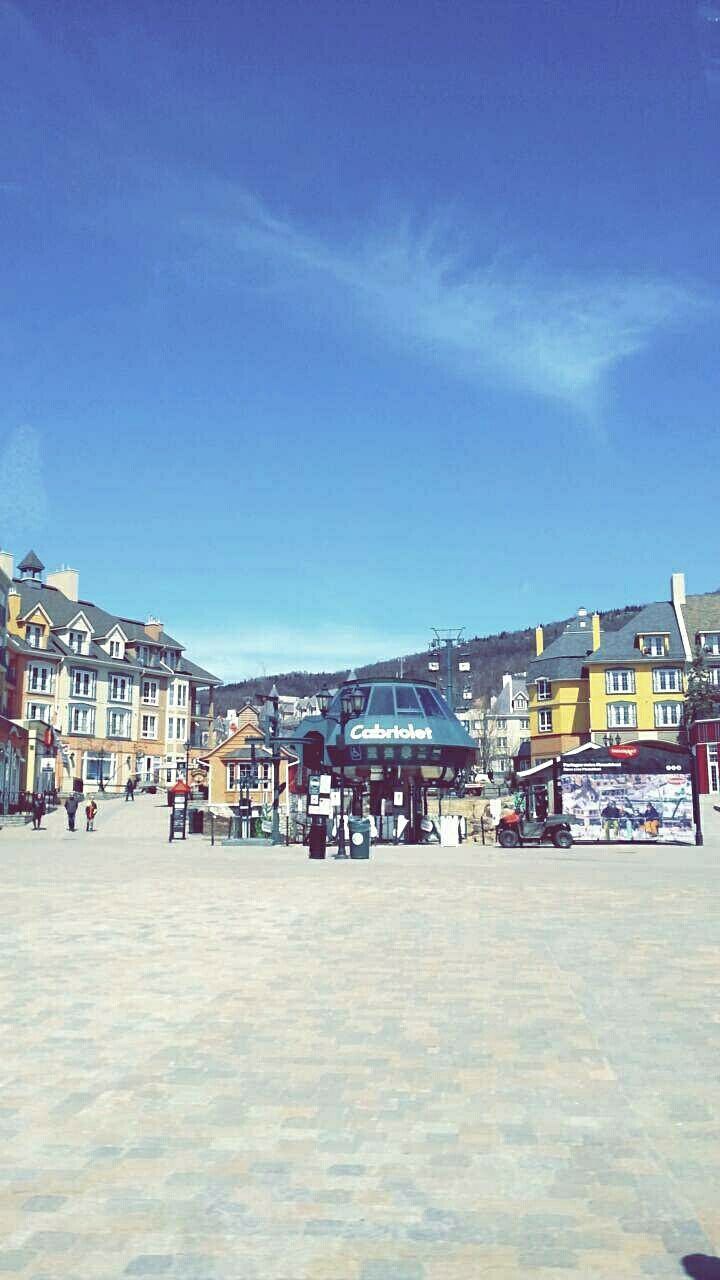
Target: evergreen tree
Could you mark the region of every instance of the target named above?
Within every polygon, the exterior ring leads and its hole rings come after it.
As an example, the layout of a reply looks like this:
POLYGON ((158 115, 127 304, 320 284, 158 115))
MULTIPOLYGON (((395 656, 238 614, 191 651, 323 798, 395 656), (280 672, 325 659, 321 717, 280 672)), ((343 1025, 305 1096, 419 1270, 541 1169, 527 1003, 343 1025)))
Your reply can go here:
POLYGON ((687 676, 687 690, 684 709, 684 718, 686 725, 690 725, 696 720, 717 714, 720 692, 712 683, 710 673, 707 667, 704 652, 699 645, 687 676))

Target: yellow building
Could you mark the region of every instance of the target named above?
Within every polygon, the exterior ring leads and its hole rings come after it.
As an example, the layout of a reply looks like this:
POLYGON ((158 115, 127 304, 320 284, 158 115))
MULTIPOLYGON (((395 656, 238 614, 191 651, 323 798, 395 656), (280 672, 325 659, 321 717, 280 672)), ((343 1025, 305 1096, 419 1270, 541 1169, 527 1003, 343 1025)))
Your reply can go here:
MULTIPOLYGON (((255 816, 270 807, 273 800, 273 776, 272 753, 264 743, 257 710, 247 705, 238 714, 238 729, 204 758, 209 770, 208 781, 209 792, 208 801, 210 805, 237 805, 248 794, 255 816)), ((282 747, 280 755, 279 772, 280 798, 279 810, 282 822, 289 813, 289 783, 296 758, 288 749, 282 747)))
POLYGON ((619 630, 606 633, 600 647, 588 659, 590 694, 590 728, 592 741, 600 743, 610 736, 615 742, 648 739, 676 742, 681 723, 685 688, 685 669, 689 656, 687 636, 682 610, 685 600, 683 575, 675 574, 672 580, 672 600, 649 604, 640 610, 619 630))
POLYGON ((545 649, 543 627, 536 627, 536 657, 529 663, 527 675, 532 766, 569 750, 589 740, 590 732, 590 695, 587 659, 600 644, 600 620, 598 614, 589 615, 582 607, 557 638, 545 649))

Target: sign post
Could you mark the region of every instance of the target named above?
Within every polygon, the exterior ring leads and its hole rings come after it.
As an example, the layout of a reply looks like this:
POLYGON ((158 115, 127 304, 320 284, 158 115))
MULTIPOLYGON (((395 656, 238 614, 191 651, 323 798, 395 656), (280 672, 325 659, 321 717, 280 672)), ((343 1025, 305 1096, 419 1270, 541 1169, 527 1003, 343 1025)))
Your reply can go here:
POLYGON ((184 780, 180 779, 168 790, 172 801, 170 813, 169 843, 176 839, 186 839, 188 804, 191 789, 184 780))

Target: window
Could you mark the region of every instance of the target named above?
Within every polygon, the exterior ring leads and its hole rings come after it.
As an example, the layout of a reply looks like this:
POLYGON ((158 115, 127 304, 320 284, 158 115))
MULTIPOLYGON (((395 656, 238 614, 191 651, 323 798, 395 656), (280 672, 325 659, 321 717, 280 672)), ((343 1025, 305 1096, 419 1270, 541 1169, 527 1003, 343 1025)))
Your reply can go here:
POLYGON ((71 673, 71 688, 72 696, 76 697, 78 696, 95 698, 96 692, 96 672, 79 669, 73 669, 71 673))
POLYGON ((678 668, 657 668, 653 670, 653 690, 656 692, 682 692, 682 671, 678 668))
POLYGON ((111 640, 109 643, 109 652, 111 657, 121 657, 121 642, 118 640, 111 640))
POLYGON ((25 638, 28 645, 34 648, 42 648, 43 629, 38 625, 29 623, 26 627, 25 638))
POLYGON ((174 684, 171 682, 168 689, 168 705, 173 707, 175 698, 175 691, 174 684))
POLYGON ((635 727, 637 722, 636 708, 636 704, 631 702, 608 703, 607 712, 607 728, 631 727, 635 727))
POLYGON ((391 685, 376 685, 373 689, 370 698, 368 709, 368 715, 380 715, 395 716, 395 711, 393 688, 391 685))
POLYGON ((635 674, 633 669, 619 669, 607 670, 605 674, 606 693, 635 693, 635 674))
POLYGON ((425 715, 429 717, 437 717, 448 718, 449 713, 446 709, 443 703, 437 695, 434 690, 421 686, 416 689, 425 715))
POLYGON ((641 637, 641 645, 643 654, 647 656, 661 657, 665 655, 666 649, 664 636, 660 635, 650 636, 641 637))
POLYGON ((256 788, 258 784, 258 779, 256 770, 256 766, 251 763, 228 762, 227 767, 227 771, 228 781, 227 786, 230 791, 241 786, 248 786, 252 789, 256 788))
POLYGON ((186 719, 184 718, 178 717, 176 721, 176 737, 178 741, 184 741, 186 737, 186 719))
POLYGON ((520 726, 521 730, 525 730, 525 731, 529 729, 529 718, 523 718, 520 722, 520 726))
POLYGON ((33 664, 28 669, 27 687, 29 691, 52 693, 54 686, 54 672, 52 667, 33 664))
POLYGON ((507 752, 507 737, 497 737, 495 745, 497 752, 507 752))
POLYGON ((506 725, 506 718, 496 718, 496 730, 505 730, 507 726, 506 725))
POLYGON ((50 720, 50 704, 34 702, 28 702, 26 706, 26 718, 33 720, 41 720, 47 722, 50 720))
POLYGON ((548 710, 540 710, 538 717, 538 724, 540 733, 552 732, 552 711, 548 710))
POLYGON ((167 736, 170 741, 174 738, 174 718, 169 716, 168 721, 168 729, 167 736))
POLYGON ((656 702, 654 706, 655 724, 656 727, 677 726, 681 723, 681 717, 682 705, 680 701, 672 702, 656 702))
POLYGON ((143 680, 142 687, 142 701, 147 704, 153 705, 157 705, 158 701, 158 686, 156 680, 143 680))
POLYGON ((402 686, 398 685, 395 690, 396 704, 398 714, 416 714, 420 712, 420 704, 415 689, 411 686, 402 686))
POLYGON ((537 699, 540 701, 548 701, 551 697, 551 682, 544 678, 536 680, 537 699))
POLYGON ((91 734, 95 732, 95 708, 87 705, 79 705, 69 707, 69 733, 91 734))
POLYGON ((85 652, 86 633, 83 631, 74 631, 70 630, 68 634, 68 644, 71 650, 77 654, 85 652))
POLYGON ((705 651, 716 656, 720 654, 720 633, 708 633, 706 634, 701 634, 700 639, 702 645, 705 651))
POLYGON ((711 684, 715 686, 720 686, 720 666, 713 666, 708 668, 708 672, 711 684))
POLYGON ((130 711, 122 710, 108 710, 107 715, 107 736, 111 737, 130 738, 131 716, 130 711))
POLYGON ((119 702, 130 702, 132 695, 132 678, 124 675, 114 675, 110 674, 108 678, 108 700, 119 702))
POLYGON ((154 715, 143 715, 141 718, 141 737, 144 739, 155 739, 157 736, 157 717, 154 715))
POLYGON ((115 780, 116 768, 116 759, 114 755, 103 752, 103 754, 85 754, 85 780, 97 782, 111 783, 115 780))
POLYGON ((185 706, 187 702, 187 685, 183 683, 177 684, 177 706, 185 706))

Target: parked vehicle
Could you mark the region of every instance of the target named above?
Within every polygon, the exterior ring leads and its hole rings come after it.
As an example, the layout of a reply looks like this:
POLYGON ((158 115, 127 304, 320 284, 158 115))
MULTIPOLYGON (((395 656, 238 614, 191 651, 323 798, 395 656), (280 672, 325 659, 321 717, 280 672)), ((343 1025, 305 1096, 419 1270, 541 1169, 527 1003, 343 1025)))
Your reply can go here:
POLYGON ((572 847, 573 839, 568 818, 563 815, 549 815, 542 819, 527 819, 516 813, 502 814, 497 831, 497 841, 504 848, 512 848, 531 843, 553 843, 556 847, 566 849, 572 847))

